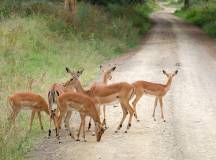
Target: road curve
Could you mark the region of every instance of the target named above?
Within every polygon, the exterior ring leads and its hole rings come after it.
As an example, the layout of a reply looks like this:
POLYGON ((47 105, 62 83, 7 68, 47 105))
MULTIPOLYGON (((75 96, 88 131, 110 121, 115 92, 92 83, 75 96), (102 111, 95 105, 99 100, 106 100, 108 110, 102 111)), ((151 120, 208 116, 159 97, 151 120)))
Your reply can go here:
POLYGON ((180 70, 174 80, 171 89, 165 97, 164 102, 164 111, 167 122, 164 123, 160 118, 160 111, 157 107, 156 114, 157 122, 153 121, 151 116, 153 110, 154 98, 145 96, 141 100, 137 106, 138 114, 140 122, 133 120, 131 130, 127 133, 123 133, 127 123, 125 123, 122 130, 116 134, 114 132, 122 116, 120 107, 114 108, 110 106, 107 107, 109 129, 104 134, 100 143, 95 142, 95 137, 92 137, 90 133, 87 133, 87 143, 83 142, 76 142, 67 137, 62 139, 63 143, 58 145, 54 139, 48 139, 44 138, 44 141, 28 155, 29 159, 55 160, 59 159, 64 160, 95 160, 99 159, 104 160, 168 160, 216 160, 216 61, 216 42, 208 36, 200 29, 179 19, 172 15, 172 9, 166 8, 151 15, 155 25, 147 35, 139 51, 133 56, 122 63, 114 74, 112 82, 116 82, 123 81, 132 82, 143 79, 144 80, 162 83, 166 80, 162 72, 162 68, 169 71, 180 70))

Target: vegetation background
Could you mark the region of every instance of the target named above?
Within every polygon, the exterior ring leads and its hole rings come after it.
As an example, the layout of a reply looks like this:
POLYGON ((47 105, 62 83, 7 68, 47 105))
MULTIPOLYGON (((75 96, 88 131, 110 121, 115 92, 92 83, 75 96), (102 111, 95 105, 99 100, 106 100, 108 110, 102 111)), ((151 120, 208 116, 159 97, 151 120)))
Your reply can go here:
POLYGON ((216 0, 168 0, 170 3, 175 4, 181 5, 182 7, 180 10, 176 11, 176 15, 183 18, 192 23, 204 29, 204 31, 208 33, 211 36, 215 38, 216 38, 216 0))
POLYGON ((7 97, 14 92, 31 90, 44 96, 46 99, 49 86, 56 82, 64 82, 68 78, 64 71, 65 66, 76 69, 81 67, 85 68, 85 72, 81 79, 82 83, 86 84, 91 80, 95 78, 99 70, 99 65, 105 61, 112 58, 123 54, 126 50, 137 46, 141 37, 150 28, 151 24, 148 18, 149 15, 156 6, 153 0, 144 1, 120 0, 99 0, 79 1, 76 17, 71 17, 71 13, 63 9, 63 1, 51 0, 0 0, 0 85, 0 160, 19 160, 24 159, 24 155, 32 146, 35 138, 43 134, 47 134, 48 124, 48 117, 43 114, 42 118, 45 125, 45 131, 41 132, 37 117, 34 121, 32 133, 28 133, 30 115, 30 111, 23 111, 18 115, 15 127, 9 128, 7 117, 9 116, 11 109, 7 103, 7 97), (28 85, 32 82, 32 90, 28 85))

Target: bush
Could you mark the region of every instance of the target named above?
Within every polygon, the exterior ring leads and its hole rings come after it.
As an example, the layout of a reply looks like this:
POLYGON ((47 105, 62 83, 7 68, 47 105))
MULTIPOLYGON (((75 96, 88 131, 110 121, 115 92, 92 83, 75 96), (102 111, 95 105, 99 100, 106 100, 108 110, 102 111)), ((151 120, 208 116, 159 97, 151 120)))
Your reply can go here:
POLYGON ((215 25, 216 21, 216 6, 212 5, 214 6, 207 6, 209 7, 203 6, 198 6, 185 10, 178 11, 177 10, 176 15, 181 17, 195 24, 196 25, 201 27, 204 28, 205 31, 211 35, 211 36, 216 37, 215 33, 216 31, 215 25))
POLYGON ((204 30, 208 33, 209 33, 210 36, 215 37, 216 37, 216 22, 212 22, 214 23, 210 23, 204 26, 204 30))

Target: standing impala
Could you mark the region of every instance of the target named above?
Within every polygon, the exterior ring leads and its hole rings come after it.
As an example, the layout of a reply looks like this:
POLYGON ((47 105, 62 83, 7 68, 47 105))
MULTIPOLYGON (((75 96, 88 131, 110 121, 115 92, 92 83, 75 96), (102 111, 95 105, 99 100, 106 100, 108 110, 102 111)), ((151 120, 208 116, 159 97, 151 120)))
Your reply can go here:
MULTIPOLYGON (((51 114, 50 119, 50 127, 48 136, 52 135, 51 134, 51 120, 55 121, 56 119, 56 115, 58 114, 57 101, 57 97, 65 92, 73 92, 75 91, 74 87, 69 84, 65 83, 60 84, 58 83, 54 83, 51 87, 49 91, 48 90, 48 95, 49 109, 51 114)), ((70 125, 68 124, 71 116, 71 111, 68 111, 66 117, 64 121, 65 122, 65 126, 70 125)), ((80 76, 81 75, 81 71, 77 71, 77 76, 80 76)))
MULTIPOLYGON (((112 75, 111 75, 114 70, 115 72, 116 66, 113 67, 107 70, 104 70, 102 65, 100 65, 100 69, 101 69, 103 73, 101 79, 103 80, 100 82, 94 83, 91 87, 91 88, 96 86, 99 85, 106 85, 108 84, 108 80, 111 80, 112 79, 112 75)), ((104 117, 103 122, 105 126, 105 128, 107 128, 106 123, 106 113, 105 115, 106 110, 106 106, 104 104, 103 109, 103 115, 104 117)), ((91 120, 90 118, 88 129, 90 129, 91 125, 91 120)), ((99 114, 100 116, 100 112, 99 110, 99 114)))
POLYGON ((30 130, 31 132, 32 124, 36 111, 38 115, 41 128, 43 131, 43 126, 41 120, 41 116, 40 112, 43 111, 45 111, 49 116, 49 111, 47 102, 44 99, 44 98, 39 95, 33 93, 27 92, 16 93, 8 97, 9 104, 11 105, 12 111, 11 115, 10 115, 9 119, 15 123, 15 119, 16 119, 18 113, 23 109, 33 110, 32 111, 30 123, 30 130))
MULTIPOLYGON (((53 103, 56 103, 56 100, 58 96, 65 92, 74 91, 74 87, 69 83, 64 83, 66 84, 53 84, 50 91, 49 90, 48 96, 50 108, 52 108, 52 106, 53 103)), ((102 76, 101 81, 93 83, 93 85, 91 87, 98 85, 107 85, 108 81, 112 79, 111 73, 116 69, 116 66, 113 67, 107 70, 105 69, 104 71, 104 67, 101 65, 100 64, 100 69, 102 72, 102 76)), ((68 111, 66 115, 66 117, 64 121, 65 122, 65 126, 66 128, 69 124, 69 122, 71 115, 71 111, 68 111)), ((105 110, 105 104, 103 107, 104 118, 103 123, 105 124, 105 128, 108 128, 106 127, 105 110)), ((82 74, 83 71, 82 70, 78 70, 76 73, 78 77, 82 74)), ((53 108, 51 111, 55 116, 55 114, 53 108)), ((90 128, 91 124, 89 121, 89 127, 87 128, 90 128)), ((51 130, 48 132, 51 133, 51 130)), ((56 109, 55 107, 54 109, 56 109)))
POLYGON ((123 113, 123 116, 121 121, 116 131, 117 132, 121 128, 124 121, 128 113, 128 111, 130 115, 127 127, 127 128, 128 129, 124 132, 127 133, 127 131, 131 126, 132 116, 133 118, 134 111, 129 102, 131 98, 134 94, 134 88, 131 84, 124 82, 117 83, 109 85, 97 85, 88 90, 84 90, 79 80, 77 75, 68 68, 66 68, 66 71, 71 74, 72 78, 68 81, 68 84, 71 84, 76 88, 77 92, 84 94, 93 98, 98 106, 106 104, 113 102, 118 101, 120 102, 123 113))
POLYGON ((156 97, 155 100, 153 113, 152 117, 153 115, 154 120, 156 120, 155 117, 155 111, 157 104, 158 100, 159 100, 161 111, 161 117, 165 123, 165 121, 163 111, 163 98, 169 90, 170 89, 173 78, 178 72, 178 70, 177 70, 173 73, 167 73, 167 72, 163 70, 163 73, 168 79, 166 83, 167 84, 159 84, 150 82, 142 81, 137 81, 132 84, 135 86, 135 93, 136 97, 132 103, 133 105, 136 116, 137 116, 136 109, 136 105, 139 100, 144 94, 149 95, 155 96, 156 97))
MULTIPOLYGON (((60 111, 60 115, 57 121, 57 135, 56 135, 59 139, 59 128, 61 124, 62 119, 66 113, 70 110, 72 111, 74 110, 79 112, 80 113, 81 121, 79 130, 77 136, 77 141, 79 141, 79 139, 81 128, 83 131, 83 135, 84 141, 86 141, 85 136, 85 120, 86 116, 90 116, 94 121, 95 125, 96 138, 98 142, 100 141, 101 137, 104 132, 104 129, 99 117, 99 115, 96 109, 96 107, 94 101, 89 97, 83 94, 78 93, 66 92, 68 93, 64 93, 58 97, 57 101, 58 107, 60 111)), ((67 127, 69 128, 70 135, 73 139, 74 137, 74 136, 70 129, 69 124, 67 127)))

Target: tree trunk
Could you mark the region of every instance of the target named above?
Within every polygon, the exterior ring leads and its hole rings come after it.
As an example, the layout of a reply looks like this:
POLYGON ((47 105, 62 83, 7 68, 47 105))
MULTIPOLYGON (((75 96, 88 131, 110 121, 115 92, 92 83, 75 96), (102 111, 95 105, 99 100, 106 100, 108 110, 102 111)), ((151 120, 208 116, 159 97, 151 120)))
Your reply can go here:
POLYGON ((184 8, 186 9, 190 7, 190 0, 184 0, 184 8))

